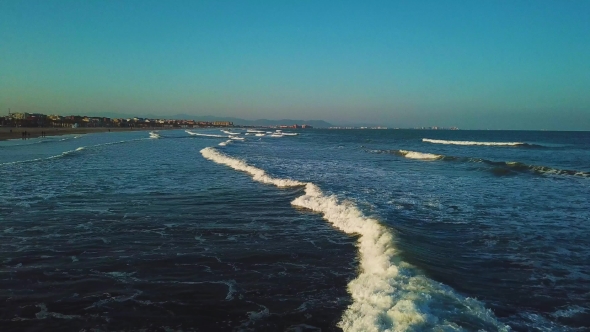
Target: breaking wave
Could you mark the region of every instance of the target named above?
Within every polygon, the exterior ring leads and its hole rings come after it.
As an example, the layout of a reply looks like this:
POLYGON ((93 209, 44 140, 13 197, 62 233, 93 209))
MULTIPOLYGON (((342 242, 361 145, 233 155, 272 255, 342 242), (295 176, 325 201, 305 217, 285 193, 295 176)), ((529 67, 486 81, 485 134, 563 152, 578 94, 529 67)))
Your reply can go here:
POLYGON ((226 136, 222 135, 208 134, 197 133, 187 130, 185 130, 185 132, 191 135, 196 136, 210 137, 223 138, 227 138, 230 136, 224 135, 226 136))
POLYGON ((444 156, 441 155, 411 151, 403 150, 397 150, 398 154, 407 158, 414 159, 429 160, 433 160, 440 159, 444 156))
POLYGON ((482 163, 495 167, 490 170, 497 175, 508 175, 515 174, 515 172, 526 173, 526 172, 541 175, 566 175, 573 176, 590 177, 590 172, 559 169, 545 166, 531 165, 519 162, 505 161, 495 161, 479 158, 458 157, 434 154, 403 150, 368 150, 368 152, 377 153, 387 153, 401 156, 412 159, 429 160, 455 161, 477 163, 482 163))
POLYGON ((217 163, 225 165, 237 170, 245 172, 251 175, 253 179, 261 183, 272 184, 278 187, 287 187, 302 186, 306 184, 302 182, 288 179, 278 179, 267 175, 265 171, 249 165, 242 161, 241 160, 229 157, 213 148, 209 147, 201 150, 201 154, 206 158, 217 163))
POLYGON ((312 183, 301 182, 296 180, 275 178, 269 175, 263 170, 249 165, 243 161, 223 154, 213 148, 209 147, 200 151, 204 158, 250 174, 254 180, 279 187, 290 187, 305 186, 304 194, 293 201, 292 205, 308 209, 322 214, 324 219, 340 230, 348 234, 358 236, 358 246, 360 261, 360 274, 348 284, 348 290, 354 302, 346 309, 338 325, 345 331, 373 331, 440 330, 462 330, 461 325, 465 325, 467 329, 475 329, 508 331, 510 328, 499 322, 487 308, 479 301, 459 295, 449 287, 427 278, 409 264, 402 260, 394 244, 394 233, 375 219, 364 216, 354 203, 341 200, 334 196, 324 194, 319 187, 312 183))
POLYGON ((477 161, 504 168, 511 171, 520 172, 530 172, 538 174, 549 175, 565 175, 586 177, 590 177, 590 172, 579 171, 558 169, 546 166, 530 165, 524 163, 518 162, 496 162, 483 159, 472 159, 477 162, 477 161))
POLYGON ((242 133, 236 132, 238 133, 234 132, 233 132, 225 130, 220 130, 224 133, 230 135, 239 135, 242 133))
POLYGON ((437 144, 463 145, 468 146, 480 145, 481 146, 508 146, 539 147, 543 147, 542 145, 532 144, 521 142, 486 142, 464 141, 437 140, 433 139, 423 138, 422 141, 425 142, 437 144))
POLYGON ((225 146, 232 143, 232 140, 231 139, 223 142, 221 142, 217 145, 221 146, 225 146))

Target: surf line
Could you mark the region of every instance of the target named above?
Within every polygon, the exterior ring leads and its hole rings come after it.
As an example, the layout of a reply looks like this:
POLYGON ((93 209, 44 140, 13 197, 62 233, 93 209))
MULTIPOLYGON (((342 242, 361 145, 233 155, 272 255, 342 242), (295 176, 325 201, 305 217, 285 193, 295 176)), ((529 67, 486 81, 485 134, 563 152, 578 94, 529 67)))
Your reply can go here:
POLYGON ((200 150, 203 157, 216 163, 250 174, 255 181, 283 188, 290 187, 305 186, 305 194, 296 198, 292 205, 306 208, 322 214, 324 219, 343 232, 358 236, 357 244, 360 258, 360 270, 358 276, 348 284, 348 291, 354 301, 345 311, 338 325, 345 331, 407 331, 437 328, 458 328, 449 313, 460 311, 483 328, 508 331, 511 329, 498 321, 490 310, 485 308, 481 302, 459 295, 449 287, 427 278, 409 264, 403 261, 394 245, 394 233, 375 219, 367 217, 352 203, 342 201, 332 195, 325 195, 318 186, 312 183, 272 177, 263 170, 250 165, 243 161, 226 155, 211 147, 200 150))

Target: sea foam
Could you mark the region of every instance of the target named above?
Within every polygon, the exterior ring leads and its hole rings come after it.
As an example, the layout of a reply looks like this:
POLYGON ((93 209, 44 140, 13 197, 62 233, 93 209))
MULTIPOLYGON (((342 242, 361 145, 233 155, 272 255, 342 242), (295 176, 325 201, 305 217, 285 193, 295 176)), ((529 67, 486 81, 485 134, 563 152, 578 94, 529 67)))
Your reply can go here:
POLYGON ((395 246, 395 238, 392 230, 373 218, 365 216, 354 203, 340 200, 335 195, 325 195, 317 185, 290 179, 281 179, 270 176, 263 170, 250 165, 243 161, 223 154, 210 147, 200 150, 205 158, 251 175, 254 180, 279 187, 305 186, 305 194, 295 199, 291 205, 305 208, 322 214, 324 218, 336 228, 348 234, 358 236, 358 246, 360 261, 360 274, 348 284, 348 290, 354 302, 346 309, 338 325, 345 331, 383 331, 442 330, 457 331, 463 328, 452 320, 468 321, 469 329, 476 327, 480 329, 508 331, 510 328, 497 321, 490 310, 486 309, 479 301, 458 295, 451 288, 427 278, 409 264, 402 260, 395 246))
POLYGON ((226 155, 219 152, 213 148, 209 147, 201 150, 201 153, 205 158, 220 164, 223 164, 237 170, 245 172, 251 175, 253 179, 261 183, 272 184, 278 187, 285 187, 302 186, 306 183, 288 179, 281 179, 272 177, 266 174, 266 172, 258 168, 251 166, 240 160, 226 156, 226 155))
POLYGON ((436 154, 427 153, 423 153, 414 151, 402 150, 398 150, 399 154, 407 158, 411 159, 430 160, 434 160, 443 158, 444 156, 436 154))
POLYGON ((590 178, 590 172, 564 169, 559 169, 551 167, 538 165, 531 165, 520 162, 506 161, 495 161, 479 158, 460 157, 419 152, 404 150, 367 150, 367 152, 374 153, 388 153, 397 155, 412 159, 427 160, 439 160, 453 162, 483 163, 492 166, 497 167, 489 170, 496 173, 509 175, 510 174, 514 174, 514 172, 529 173, 540 175, 574 176, 579 177, 590 178), (501 171, 505 171, 505 173, 501 173, 501 171))
POLYGON ((238 132, 238 133, 233 132, 224 130, 221 130, 221 132, 222 132, 229 135, 239 135, 242 134, 238 132))
POLYGON ((230 136, 219 135, 211 134, 207 134, 197 133, 187 130, 185 130, 185 132, 191 135, 196 136, 210 137, 223 138, 227 138, 230 136))
POLYGON ((462 145, 473 145, 496 146, 513 146, 526 145, 526 143, 520 142, 486 142, 464 141, 457 141, 441 140, 437 140, 433 139, 423 138, 422 141, 425 142, 437 144, 441 144, 462 145))

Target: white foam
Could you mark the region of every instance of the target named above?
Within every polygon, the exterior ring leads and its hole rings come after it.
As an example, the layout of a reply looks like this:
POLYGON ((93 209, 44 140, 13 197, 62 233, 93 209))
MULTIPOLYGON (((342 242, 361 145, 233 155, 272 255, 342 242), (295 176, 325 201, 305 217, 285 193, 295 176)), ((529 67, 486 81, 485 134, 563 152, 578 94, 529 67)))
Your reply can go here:
POLYGON ((422 141, 436 144, 440 144, 463 145, 474 145, 497 146, 512 146, 523 145, 526 143, 520 142, 485 142, 463 141, 457 141, 441 140, 437 140, 433 139, 423 138, 422 141))
POLYGON ((218 145, 221 146, 225 146, 233 142, 232 141, 231 139, 229 140, 228 140, 224 142, 219 143, 218 145))
POLYGON ((497 321, 491 312, 478 301, 458 295, 450 288, 427 278, 410 265, 402 261, 396 248, 394 235, 391 229, 383 225, 375 219, 364 216, 353 202, 342 201, 332 195, 326 195, 314 183, 305 183, 294 180, 273 178, 260 169, 249 165, 243 161, 223 154, 212 148, 206 148, 200 151, 204 157, 215 162, 249 174, 257 181, 283 187, 289 187, 305 185, 305 194, 295 199, 291 204, 322 213, 324 218, 336 228, 348 234, 357 235, 360 260, 360 275, 348 284, 348 290, 354 301, 345 311, 339 325, 345 331, 397 331, 420 330, 458 330, 462 329, 452 320, 458 312, 483 326, 497 330, 509 331, 508 327, 497 321))
POLYGON ((289 187, 306 185, 305 183, 288 179, 280 179, 274 178, 268 175, 262 170, 247 164, 241 160, 229 157, 219 152, 213 148, 208 147, 201 150, 201 154, 207 159, 211 160, 217 163, 226 165, 234 169, 248 173, 252 176, 254 180, 264 183, 276 185, 278 187, 289 187))
POLYGON ((230 139, 233 140, 245 140, 245 138, 241 137, 234 136, 230 136, 230 139))
POLYGON ((430 160, 434 160, 442 158, 443 156, 441 155, 411 151, 403 150, 399 150, 400 155, 401 154, 405 157, 411 159, 430 160))
POLYGON ((150 139, 158 139, 160 138, 160 134, 156 131, 150 131, 149 134, 150 139))
POLYGON ((196 133, 188 130, 185 130, 185 132, 191 135, 196 136, 212 137, 223 138, 228 138, 228 136, 221 135, 209 134, 196 133))
POLYGON ((258 133, 254 135, 258 137, 266 136, 266 134, 262 133, 258 133))
POLYGON ((85 149, 85 147, 79 147, 73 150, 66 151, 58 155, 52 156, 45 158, 41 158, 33 160, 31 161, 34 161, 46 159, 51 159, 63 157, 70 154, 81 151, 85 149))
POLYGON ((282 132, 283 135, 290 136, 296 136, 299 134, 297 133, 292 133, 286 132, 282 132))
POLYGON ((227 134, 230 135, 239 135, 242 133, 235 133, 230 131, 222 130, 221 130, 222 132, 227 134))

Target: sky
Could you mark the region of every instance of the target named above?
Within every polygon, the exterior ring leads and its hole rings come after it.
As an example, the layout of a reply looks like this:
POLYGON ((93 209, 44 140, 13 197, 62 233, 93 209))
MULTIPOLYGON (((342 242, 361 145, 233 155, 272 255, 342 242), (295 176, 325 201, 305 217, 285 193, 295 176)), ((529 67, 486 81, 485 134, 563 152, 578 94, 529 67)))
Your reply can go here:
POLYGON ((376 124, 396 127, 451 126, 468 129, 513 129, 590 130, 590 1, 585 0, 377 1, 222 1, 159 1, 0 0, 0 115, 15 112, 98 115, 104 112, 137 116, 185 114, 227 116, 249 119, 321 119, 336 124, 376 124))

